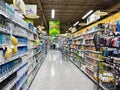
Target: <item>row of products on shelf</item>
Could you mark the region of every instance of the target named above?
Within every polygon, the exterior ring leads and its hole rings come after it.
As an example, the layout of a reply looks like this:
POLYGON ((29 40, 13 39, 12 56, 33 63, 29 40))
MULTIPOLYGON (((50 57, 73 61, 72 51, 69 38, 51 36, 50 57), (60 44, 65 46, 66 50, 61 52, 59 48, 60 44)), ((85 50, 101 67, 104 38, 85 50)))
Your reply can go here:
MULTIPOLYGON (((12 32, 13 34, 26 37, 33 38, 31 34, 34 34, 30 32, 29 32, 25 29, 18 25, 11 22, 7 20, 4 16, 0 15, 0 27, 1 31, 3 31, 7 33, 7 32, 10 33, 12 32)), ((31 25, 29 25, 29 28, 31 28, 31 25)))
MULTIPOLYGON (((107 57, 108 59, 105 58, 105 59, 102 58, 103 61, 104 59, 104 63, 108 64, 109 66, 111 62, 112 63, 112 67, 117 67, 117 66, 119 62, 119 52, 120 54, 119 50, 120 46, 119 31, 120 33, 119 29, 120 24, 118 22, 116 23, 117 27, 116 28, 115 26, 113 30, 113 26, 111 28, 110 24, 102 24, 100 25, 103 30, 104 28, 103 32, 101 29, 101 32, 91 33, 84 35, 83 34, 84 38, 79 38, 74 41, 71 40, 69 43, 73 44, 72 48, 78 49, 82 49, 80 50, 85 52, 83 52, 83 54, 87 54, 85 59, 85 61, 86 63, 85 65, 87 69, 86 68, 86 72, 90 75, 95 78, 97 74, 95 74, 95 73, 97 69, 95 71, 94 68, 95 70, 94 64, 95 66, 97 65, 96 61, 92 59, 100 59, 101 61, 100 56, 107 57), (89 46, 93 44, 95 46, 89 46), (85 44, 89 44, 90 45, 85 45, 85 44), (101 53, 98 53, 99 51, 101 53), (112 33, 111 31, 112 29, 112 33), (97 50, 98 52, 96 52, 97 50), (106 27, 103 27, 104 26, 106 27), (118 58, 115 58, 116 57, 118 58), (90 64, 87 64, 88 63, 90 64)), ((114 89, 114 85, 116 85, 116 90, 119 90, 120 86, 120 78, 119 80, 120 76, 119 71, 118 72, 119 66, 118 69, 115 68, 116 73, 116 77, 114 77, 114 73, 112 73, 112 72, 108 70, 100 71, 99 76, 100 74, 99 79, 100 79, 103 86, 107 88, 109 88, 109 90, 113 90, 114 89), (116 84, 115 82, 116 79, 116 84)), ((76 59, 74 54, 74 57, 72 52, 77 52, 72 49, 69 49, 71 53, 72 54, 68 53, 76 59)), ((104 65, 103 63, 100 67, 104 68, 104 69, 107 67, 103 67, 104 65)), ((77 58, 78 60, 82 60, 83 61, 84 59, 82 58, 77 58)), ((79 51, 81 51, 79 50, 77 50, 79 51)), ((81 53, 80 55, 82 55, 81 53)), ((76 57, 78 57, 77 55, 76 57)))
MULTIPOLYGON (((4 77, 6 75, 8 76, 7 78, 0 82, 0 90, 5 90, 9 88, 9 90, 14 90, 22 88, 22 87, 24 83, 27 79, 28 78, 28 74, 32 74, 32 73, 34 70, 35 67, 36 69, 37 63, 39 63, 40 56, 41 57, 43 56, 41 55, 42 53, 40 55, 40 51, 39 53, 34 56, 34 57, 31 57, 31 59, 30 58, 28 63, 26 58, 30 55, 28 55, 23 57, 23 58, 19 58, 15 60, 9 62, 2 65, 0 65, 0 79, 4 77), (13 86, 13 84, 10 84, 14 82, 15 81, 16 82, 13 86), (6 74, 10 73, 11 72, 11 75, 9 75, 9 76, 6 74), (27 71, 31 71, 31 73, 27 73, 29 72, 27 71), (24 61, 24 58, 25 58, 26 61, 24 61), (12 72, 10 71, 13 71, 14 70, 16 71, 12 72), (32 58, 33 58, 32 62, 31 60, 32 58), (31 68, 29 67, 32 66, 31 68), (18 67, 20 68, 17 68, 18 67)), ((36 49, 34 49, 34 53, 38 52, 38 50, 36 49)), ((24 87, 23 89, 25 89, 24 87)))
MULTIPOLYGON (((3 1, 5 0, 0 0, 0 14, 1 14, 7 17, 8 18, 14 17, 13 18, 15 19, 13 20, 19 22, 19 24, 23 24, 21 25, 28 29, 32 31, 36 32, 36 31, 33 25, 30 23, 25 22, 21 17, 19 13, 17 13, 13 7, 8 4, 3 1)), ((1 17, 0 19, 1 20, 1 17)), ((2 17, 2 19, 3 19, 3 18, 2 17)), ((3 22, 1 22, 1 23, 2 23, 3 22)))
POLYGON ((9 43, 10 44, 18 45, 18 41, 20 45, 22 44, 27 45, 28 43, 28 39, 24 37, 13 36, 2 34, 0 34, 0 44, 3 45, 1 44, 6 45, 9 43))
POLYGON ((0 68, 0 77, 4 76, 5 75, 17 67, 21 64, 21 59, 19 59, 21 58, 17 59, 13 61, 9 62, 6 64, 1 65, 0 68))
POLYGON ((39 40, 37 39, 34 43, 33 41, 29 41, 29 46, 27 46, 28 44, 28 39, 24 37, 16 36, 12 36, 4 34, 0 34, 0 43, 1 49, 0 50, 1 56, 1 60, 4 60, 4 57, 7 58, 7 59, 12 57, 13 56, 22 54, 28 51, 28 49, 35 48, 35 47, 40 48, 41 45, 39 40), (2 49, 3 47, 3 51, 2 49))

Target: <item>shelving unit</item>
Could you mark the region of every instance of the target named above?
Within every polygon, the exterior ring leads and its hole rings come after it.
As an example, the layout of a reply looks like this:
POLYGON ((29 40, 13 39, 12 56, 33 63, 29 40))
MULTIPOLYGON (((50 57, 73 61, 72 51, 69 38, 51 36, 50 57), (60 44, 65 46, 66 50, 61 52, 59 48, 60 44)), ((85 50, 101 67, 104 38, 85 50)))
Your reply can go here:
POLYGON ((120 41, 119 36, 120 38, 120 32, 118 28, 120 28, 120 24, 118 22, 120 22, 120 18, 119 17, 120 13, 118 13, 110 17, 108 17, 106 21, 104 20, 100 22, 90 26, 80 31, 81 33, 73 37, 69 37, 64 41, 63 50, 63 54, 81 71, 96 84, 97 88, 97 90, 119 90, 120 88, 120 72, 119 74, 120 68, 120 49, 120 45, 118 42, 120 41), (116 20, 117 17, 119 21, 114 21, 116 20), (115 16, 115 20, 113 20, 114 18, 115 16), (116 25, 116 28, 114 28, 115 26, 116 25), (117 23, 117 25, 115 24, 117 23), (84 32, 81 32, 82 31, 84 32))
POLYGON ((40 34, 38 34, 37 30, 29 27, 28 23, 25 22, 11 7, 2 0, 0 2, 1 4, 2 2, 2 6, 0 6, 0 44, 0 90, 27 90, 32 82, 36 74, 43 62, 46 55, 46 40, 43 38, 45 37, 40 38, 40 34), (14 45, 13 45, 10 38, 13 36, 17 39, 18 43, 17 47, 18 51, 16 54, 12 54, 12 56, 8 58, 5 58, 5 53, 8 51, 5 49, 12 48, 12 50, 14 45), (40 44, 38 47, 35 44, 35 43, 37 39, 39 39, 41 43, 40 44), (30 82, 30 83, 26 83, 26 82, 30 82))

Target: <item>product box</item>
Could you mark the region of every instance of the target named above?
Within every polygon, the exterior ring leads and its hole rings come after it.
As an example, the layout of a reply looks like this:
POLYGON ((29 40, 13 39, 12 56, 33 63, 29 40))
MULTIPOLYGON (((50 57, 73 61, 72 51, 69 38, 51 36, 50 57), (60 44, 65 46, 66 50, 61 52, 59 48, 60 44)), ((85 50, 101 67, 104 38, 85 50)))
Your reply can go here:
POLYGON ((7 44, 5 45, 10 44, 11 44, 10 37, 9 35, 0 34, 0 44, 7 44))
POLYGON ((6 8, 4 0, 0 0, 0 10, 1 10, 5 11, 5 7, 6 8))

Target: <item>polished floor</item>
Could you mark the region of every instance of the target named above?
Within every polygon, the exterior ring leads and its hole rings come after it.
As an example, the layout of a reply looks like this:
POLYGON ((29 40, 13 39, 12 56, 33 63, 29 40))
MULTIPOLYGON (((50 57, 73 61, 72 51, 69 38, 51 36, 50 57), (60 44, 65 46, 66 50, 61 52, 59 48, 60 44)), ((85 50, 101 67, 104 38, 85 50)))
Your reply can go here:
POLYGON ((62 57, 61 53, 58 51, 52 50, 51 49, 48 53, 46 58, 44 62, 36 76, 29 90, 94 90, 94 86, 95 87, 92 81, 88 79, 85 75, 68 60, 64 57, 62 57))

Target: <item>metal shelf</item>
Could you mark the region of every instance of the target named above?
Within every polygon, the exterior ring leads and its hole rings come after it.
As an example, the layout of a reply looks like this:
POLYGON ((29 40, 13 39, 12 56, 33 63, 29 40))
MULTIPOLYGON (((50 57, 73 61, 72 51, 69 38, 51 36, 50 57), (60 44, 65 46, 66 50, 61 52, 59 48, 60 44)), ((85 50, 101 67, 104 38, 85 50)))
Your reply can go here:
POLYGON ((85 52, 89 52, 97 54, 103 54, 101 52, 97 51, 89 50, 85 50, 85 52))
POLYGON ((101 32, 105 30, 103 29, 98 29, 90 32, 84 33, 86 34, 80 34, 83 35, 92 34, 97 32, 101 32))
MULTIPOLYGON (((0 33, 1 33, 5 34, 10 35, 11 33, 7 31, 7 29, 0 27, 0 33)), ((13 33, 14 36, 24 37, 28 38, 28 37, 20 35, 15 34, 13 33)))
POLYGON ((38 63, 32 68, 33 69, 28 72, 28 78, 30 76, 33 71, 40 63, 38 63))
POLYGON ((85 38, 85 40, 93 40, 93 36, 92 38, 85 38))
POLYGON ((4 75, 4 76, 0 78, 0 82, 1 82, 7 78, 19 69, 19 68, 23 66, 23 64, 18 66, 17 67, 8 73, 4 75))
POLYGON ((100 60, 95 58, 94 57, 85 55, 85 57, 87 57, 99 62, 102 62, 104 60, 100 60))
POLYGON ((18 86, 16 90, 20 90, 20 89, 26 80, 27 80, 28 76, 27 75, 24 79, 23 81, 22 79, 21 85, 20 83, 19 88, 18 86))
POLYGON ((26 30, 34 34, 37 34, 35 32, 28 30, 29 29, 16 20, 14 16, 12 16, 8 15, 5 11, 1 10, 0 9, 0 14, 11 20, 13 22, 17 24, 26 30))
POLYGON ((29 42, 30 41, 36 42, 35 41, 34 39, 30 39, 28 37, 29 42))
POLYGON ((82 36, 89 34, 96 33, 97 32, 101 32, 105 30, 103 29, 99 29, 89 32, 82 34, 78 35, 75 37, 73 38, 76 38, 82 36))
POLYGON ((92 77, 84 71, 71 60, 70 61, 81 71, 89 78, 95 83, 97 83, 97 81, 92 77))
MULTIPOLYGON (((42 61, 41 65, 39 64, 37 65, 40 65, 37 70, 32 80, 28 86, 27 85, 26 90, 28 90, 34 79, 36 75, 43 62, 42 61)), ((29 77, 29 76, 28 75, 28 77, 29 77)))
MULTIPOLYGON (((84 71, 77 65, 71 60, 70 60, 79 70, 83 72, 84 76, 85 75, 90 79, 96 84, 97 84, 97 82, 93 77, 86 73, 88 72, 84 71)), ((100 88, 102 88, 104 90, 109 90, 105 87, 100 83, 100 88)))
POLYGON ((12 57, 12 58, 4 60, 5 61, 0 62, 0 65, 2 65, 9 62, 21 57, 22 57, 28 54, 29 53, 23 53, 23 54, 15 56, 12 57))
MULTIPOLYGON (((5 90, 10 90, 17 82, 20 78, 21 77, 23 76, 21 74, 21 76, 20 75, 18 79, 17 77, 14 81, 10 82, 10 85, 9 83, 8 87, 5 88, 5 90)), ((28 70, 24 71, 27 72, 27 71, 28 70)))

